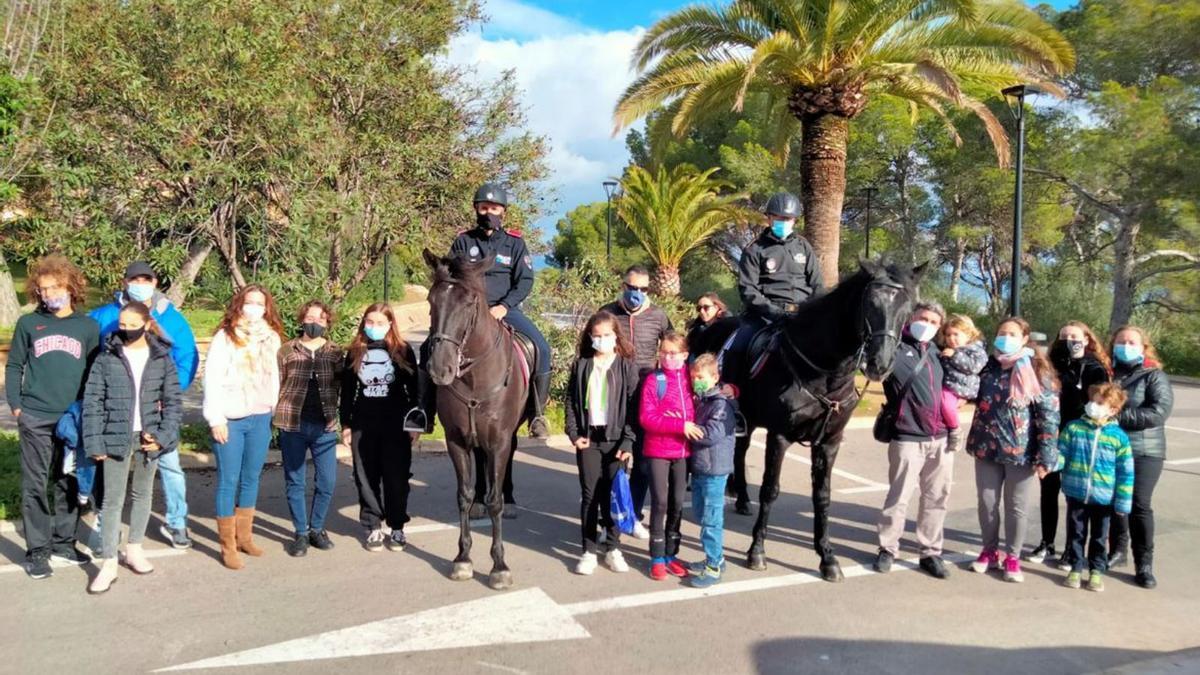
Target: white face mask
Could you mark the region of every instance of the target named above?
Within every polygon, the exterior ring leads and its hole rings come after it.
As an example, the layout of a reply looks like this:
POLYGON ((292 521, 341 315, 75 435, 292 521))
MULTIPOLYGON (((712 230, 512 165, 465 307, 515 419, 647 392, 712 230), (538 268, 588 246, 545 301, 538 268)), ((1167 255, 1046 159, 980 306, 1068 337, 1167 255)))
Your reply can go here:
POLYGON ((924 321, 913 321, 909 327, 909 332, 911 336, 919 342, 924 343, 929 341, 937 334, 938 328, 931 323, 924 321))
POLYGON ((610 354, 615 351, 616 343, 616 335, 609 335, 600 337, 592 337, 591 343, 593 348, 597 353, 604 354, 610 354))
POLYGON ((1100 403, 1089 401, 1085 406, 1085 414, 1090 418, 1097 421, 1106 420, 1113 416, 1113 411, 1107 406, 1100 403))
POLYGON ((248 320, 253 321, 257 321, 263 319, 265 312, 265 307, 262 305, 248 305, 243 305, 242 312, 243 316, 248 320))

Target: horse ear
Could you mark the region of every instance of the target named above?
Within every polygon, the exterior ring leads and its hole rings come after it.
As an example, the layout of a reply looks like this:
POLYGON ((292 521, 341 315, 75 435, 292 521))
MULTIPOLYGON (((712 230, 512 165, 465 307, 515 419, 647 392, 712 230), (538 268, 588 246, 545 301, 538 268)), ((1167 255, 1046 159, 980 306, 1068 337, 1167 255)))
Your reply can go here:
POLYGON ((913 268, 912 273, 915 282, 919 283, 927 272, 931 264, 931 261, 927 261, 913 268))
POLYGON ((872 260, 860 256, 859 261, 860 269, 867 274, 875 278, 877 278, 882 275, 885 271, 881 264, 872 260))
POLYGON ((422 252, 422 256, 427 265, 432 269, 436 269, 442 261, 440 257, 431 252, 428 248, 424 248, 422 252))

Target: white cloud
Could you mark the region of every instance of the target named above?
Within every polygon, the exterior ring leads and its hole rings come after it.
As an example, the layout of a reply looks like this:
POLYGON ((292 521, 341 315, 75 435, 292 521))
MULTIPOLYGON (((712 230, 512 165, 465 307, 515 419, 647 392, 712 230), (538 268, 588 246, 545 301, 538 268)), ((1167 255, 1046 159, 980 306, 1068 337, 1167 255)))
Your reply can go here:
POLYGON ((486 30, 491 33, 508 37, 524 38, 548 36, 585 32, 585 27, 570 19, 541 8, 512 0, 484 0, 482 9, 487 20, 486 30))
MULTIPOLYGON (((578 204, 605 199, 601 181, 620 174, 628 158, 623 133, 612 138, 612 112, 618 98, 633 78, 628 63, 642 30, 598 32, 574 28, 555 35, 543 34, 537 37, 488 39, 476 33, 461 35, 450 44, 449 61, 453 64, 472 67, 483 82, 493 80, 505 70, 514 69, 517 84, 522 91, 530 131, 548 138, 550 149, 547 159, 550 175, 545 188, 558 199, 538 225, 549 234, 558 218, 578 204)), ((489 13, 494 15, 496 0, 489 0, 489 13)), ((545 10, 521 6, 539 13, 545 10)), ((520 4, 505 0, 506 5, 520 4)))

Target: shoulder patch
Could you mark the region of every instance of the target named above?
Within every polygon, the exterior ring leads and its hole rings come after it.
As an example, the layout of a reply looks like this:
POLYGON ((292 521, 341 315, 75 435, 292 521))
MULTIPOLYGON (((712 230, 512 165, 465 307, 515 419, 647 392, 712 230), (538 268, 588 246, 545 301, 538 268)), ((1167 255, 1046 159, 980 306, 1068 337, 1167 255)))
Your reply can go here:
POLYGON ((522 231, 515 229, 506 229, 505 232, 510 235, 518 238, 522 238, 522 231))

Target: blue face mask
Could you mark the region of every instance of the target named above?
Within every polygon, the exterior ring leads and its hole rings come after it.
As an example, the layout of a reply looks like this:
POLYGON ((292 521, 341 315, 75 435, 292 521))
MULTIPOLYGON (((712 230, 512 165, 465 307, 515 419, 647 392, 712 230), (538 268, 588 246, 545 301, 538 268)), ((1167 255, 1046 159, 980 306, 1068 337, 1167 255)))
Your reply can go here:
POLYGON ((1118 344, 1114 346, 1114 355, 1119 362, 1130 364, 1141 362, 1144 358, 1143 348, 1137 345, 1123 344, 1118 344))
POLYGON ((638 310, 646 301, 646 295, 643 291, 627 289, 623 292, 622 299, 626 307, 632 310, 638 310))
POLYGON ((793 232, 793 222, 782 220, 775 220, 772 222, 771 229, 772 233, 779 239, 785 239, 793 232))
POLYGON ((383 327, 370 325, 364 327, 364 333, 367 338, 373 341, 382 341, 386 336, 388 331, 387 327, 383 327))
POLYGON ((994 347, 1000 354, 1009 355, 1015 354, 1023 348, 1020 338, 1008 335, 996 336, 994 343, 994 347))
POLYGON ((131 300, 139 302, 144 302, 152 298, 155 289, 153 284, 143 283, 139 282, 135 283, 132 282, 127 285, 127 294, 131 300))

